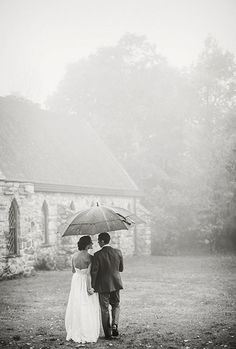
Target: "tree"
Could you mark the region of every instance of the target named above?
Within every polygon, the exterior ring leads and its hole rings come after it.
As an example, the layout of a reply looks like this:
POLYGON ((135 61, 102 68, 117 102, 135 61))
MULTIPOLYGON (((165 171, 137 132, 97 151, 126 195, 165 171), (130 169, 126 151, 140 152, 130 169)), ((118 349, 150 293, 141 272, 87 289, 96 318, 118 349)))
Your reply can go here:
POLYGON ((200 218, 196 227, 201 236, 205 236, 212 241, 212 245, 216 246, 218 237, 223 234, 226 216, 226 209, 232 196, 232 191, 230 173, 227 167, 232 158, 235 141, 233 136, 229 128, 229 123, 232 123, 233 115, 235 116, 235 84, 236 68, 233 55, 228 52, 223 52, 213 38, 208 37, 205 42, 205 47, 193 71, 193 79, 199 99, 199 108, 195 108, 195 112, 190 114, 189 123, 193 131, 193 133, 188 141, 188 151, 195 163, 194 168, 200 170, 203 179, 201 188, 204 201, 201 210, 200 218))
POLYGON ((196 66, 188 72, 179 70, 170 66, 164 57, 157 53, 156 47, 148 42, 144 36, 127 34, 114 46, 101 48, 94 54, 69 66, 66 75, 59 85, 57 93, 48 100, 49 108, 72 112, 87 119, 145 193, 144 204, 151 210, 154 241, 160 252, 165 244, 168 254, 182 248, 184 240, 187 248, 199 240, 210 239, 223 229, 223 219, 225 206, 232 194, 229 189, 230 171, 226 168, 231 166, 231 150, 233 135, 229 138, 229 125, 234 119, 235 98, 233 93, 235 68, 233 55, 222 51, 211 37, 206 40, 205 47, 196 66))

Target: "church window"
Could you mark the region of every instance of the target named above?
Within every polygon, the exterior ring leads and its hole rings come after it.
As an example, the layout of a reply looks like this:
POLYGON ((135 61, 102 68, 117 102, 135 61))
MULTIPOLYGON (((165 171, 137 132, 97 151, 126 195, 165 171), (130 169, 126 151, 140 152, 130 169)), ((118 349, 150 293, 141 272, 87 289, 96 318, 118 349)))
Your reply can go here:
POLYGON ((9 255, 17 255, 19 252, 18 236, 19 234, 19 211, 17 203, 15 199, 13 199, 13 200, 10 207, 9 214, 9 236, 8 245, 9 255))
POLYGON ((44 201, 42 207, 42 228, 43 238, 43 242, 44 244, 48 244, 49 242, 49 237, 48 220, 48 206, 46 201, 44 201))
POLYGON ((70 210, 74 211, 75 210, 75 206, 74 201, 71 201, 70 206, 70 210))

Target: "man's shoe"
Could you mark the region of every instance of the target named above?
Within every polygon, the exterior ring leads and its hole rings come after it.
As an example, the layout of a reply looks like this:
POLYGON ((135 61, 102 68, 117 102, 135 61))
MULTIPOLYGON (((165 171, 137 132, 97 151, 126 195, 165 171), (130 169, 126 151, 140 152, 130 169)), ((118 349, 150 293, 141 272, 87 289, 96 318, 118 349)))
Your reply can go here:
POLYGON ((113 325, 112 326, 112 336, 117 337, 119 334, 118 330, 118 326, 115 324, 113 325))
POLYGON ((105 336, 104 339, 107 340, 112 340, 113 339, 112 336, 105 336))

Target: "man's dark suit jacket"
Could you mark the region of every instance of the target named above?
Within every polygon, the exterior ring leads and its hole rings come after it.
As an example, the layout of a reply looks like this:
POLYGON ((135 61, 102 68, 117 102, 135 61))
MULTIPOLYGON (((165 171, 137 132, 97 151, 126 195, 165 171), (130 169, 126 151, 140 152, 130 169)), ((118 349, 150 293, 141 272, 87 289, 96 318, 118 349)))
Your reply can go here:
POLYGON ((120 274, 123 270, 123 259, 121 251, 117 249, 115 249, 110 246, 104 246, 101 250, 97 251, 94 255, 91 268, 91 272, 92 286, 95 290, 95 291, 100 293, 111 292, 122 289, 123 287, 121 279, 120 274))

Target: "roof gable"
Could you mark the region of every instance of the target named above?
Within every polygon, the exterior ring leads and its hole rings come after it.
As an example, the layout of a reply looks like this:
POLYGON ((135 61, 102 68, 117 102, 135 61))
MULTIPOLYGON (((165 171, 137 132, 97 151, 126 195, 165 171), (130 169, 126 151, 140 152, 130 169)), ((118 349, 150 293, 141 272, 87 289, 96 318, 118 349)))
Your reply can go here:
POLYGON ((105 145, 86 121, 74 115, 69 115, 55 114, 41 109, 36 105, 30 102, 20 101, 11 97, 0 98, 0 166, 1 178, 5 178, 8 180, 15 180, 75 187, 104 188, 111 190, 131 191, 137 192, 138 188, 105 145))

